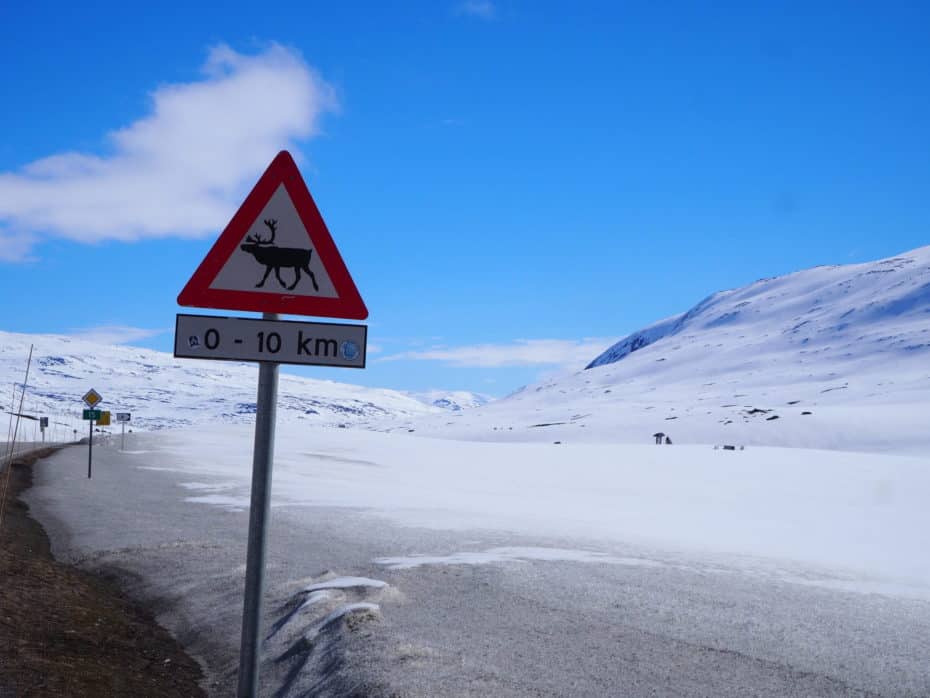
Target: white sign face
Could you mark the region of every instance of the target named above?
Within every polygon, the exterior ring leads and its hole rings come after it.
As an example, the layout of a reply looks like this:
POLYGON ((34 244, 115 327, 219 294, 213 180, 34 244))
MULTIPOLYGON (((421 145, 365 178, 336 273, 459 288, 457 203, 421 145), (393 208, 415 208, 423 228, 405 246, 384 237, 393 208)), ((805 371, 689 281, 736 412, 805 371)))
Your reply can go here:
POLYGON ((116 420, 119 424, 119 422, 131 422, 131 413, 124 413, 120 412, 116 414, 116 420))
POLYGON ((174 356, 181 358, 213 359, 245 361, 270 361, 282 363, 357 368, 365 368, 367 343, 367 326, 330 323, 283 321, 229 317, 205 316, 178 314, 176 324, 174 356))
POLYGON ((87 407, 93 408, 97 405, 102 401, 102 396, 93 389, 90 389, 82 398, 83 402, 89 406, 87 407))
POLYGON ((338 294, 312 243, 310 238, 285 187, 279 186, 256 220, 240 241, 239 246, 219 272, 209 288, 213 289, 310 296, 336 298, 338 294))

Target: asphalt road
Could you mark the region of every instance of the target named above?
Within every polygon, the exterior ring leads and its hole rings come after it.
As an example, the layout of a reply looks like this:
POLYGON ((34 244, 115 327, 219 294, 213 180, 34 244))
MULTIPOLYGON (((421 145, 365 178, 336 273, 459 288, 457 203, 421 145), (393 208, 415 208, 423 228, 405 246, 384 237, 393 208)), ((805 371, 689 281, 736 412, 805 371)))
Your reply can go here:
MULTIPOLYGON (((317 507, 277 507, 273 510, 266 592, 266 627, 288 619, 266 644, 263 695, 540 696, 930 696, 930 600, 836 590, 825 572, 758 560, 713 558, 585 541, 528 538, 499 531, 441 531, 395 526, 369 512, 317 507), (390 569, 379 558, 425 554, 439 556, 493 549, 504 546, 593 550, 610 556, 611 562, 530 560, 390 569), (354 576, 387 582, 386 588, 361 581, 312 597, 301 589, 336 576, 354 576), (356 603, 339 621, 327 622, 327 613, 356 603)), ((115 444, 95 450, 94 478, 86 479, 86 447, 67 448, 36 466, 35 484, 26 499, 50 535, 55 555, 89 568, 118 575, 131 594, 151 605, 158 617, 204 665, 212 695, 234 694, 248 512, 185 501, 209 489, 203 478, 155 468, 171 468, 159 456, 151 436, 135 435, 132 454, 119 453, 115 444)), ((241 485, 221 492, 230 495, 247 493, 247 473, 241 485)))

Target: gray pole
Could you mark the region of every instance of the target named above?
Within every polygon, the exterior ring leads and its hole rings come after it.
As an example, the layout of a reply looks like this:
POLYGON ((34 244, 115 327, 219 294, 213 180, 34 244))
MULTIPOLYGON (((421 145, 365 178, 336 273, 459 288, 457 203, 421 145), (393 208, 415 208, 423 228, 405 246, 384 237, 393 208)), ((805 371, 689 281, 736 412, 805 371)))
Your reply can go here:
MULTIPOLYGON (((248 544, 237 698, 256 698, 258 694, 261 640, 260 632, 267 532, 267 515, 269 508, 272 473, 278 380, 278 363, 260 361, 257 402, 248 544)), ((279 316, 273 313, 263 313, 263 320, 278 320, 279 316)))
POLYGON ((121 451, 125 451, 125 422, 121 422, 121 451))
POLYGON ((89 445, 88 454, 88 479, 92 478, 92 454, 93 432, 93 427, 94 421, 92 418, 89 422, 89 440, 88 447, 89 445))

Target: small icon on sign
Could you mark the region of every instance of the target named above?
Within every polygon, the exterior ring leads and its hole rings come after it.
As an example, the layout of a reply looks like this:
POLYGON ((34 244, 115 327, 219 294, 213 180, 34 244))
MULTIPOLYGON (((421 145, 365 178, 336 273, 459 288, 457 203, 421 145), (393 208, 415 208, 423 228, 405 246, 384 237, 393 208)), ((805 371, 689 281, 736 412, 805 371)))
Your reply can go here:
POLYGON ((190 349, 199 348, 200 344, 199 338, 195 335, 191 335, 188 340, 190 349))
POLYGON ((350 340, 342 342, 341 348, 342 356, 347 360, 353 360, 357 359, 360 353, 359 346, 354 342, 350 340))

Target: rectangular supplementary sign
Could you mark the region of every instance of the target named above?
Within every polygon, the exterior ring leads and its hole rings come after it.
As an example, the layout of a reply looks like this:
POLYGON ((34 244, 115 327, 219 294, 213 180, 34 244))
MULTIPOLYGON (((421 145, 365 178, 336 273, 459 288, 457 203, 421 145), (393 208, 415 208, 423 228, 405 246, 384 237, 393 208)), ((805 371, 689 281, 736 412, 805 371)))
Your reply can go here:
POLYGON ((178 314, 176 324, 174 357, 185 358, 250 361, 271 361, 279 363, 358 368, 365 368, 367 343, 367 325, 272 320, 178 314))
POLYGON ((87 409, 83 409, 83 420, 98 420, 101 418, 102 412, 101 410, 87 409))
POLYGON ((131 413, 117 412, 116 415, 116 420, 119 424, 119 422, 131 422, 131 413))

